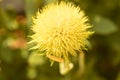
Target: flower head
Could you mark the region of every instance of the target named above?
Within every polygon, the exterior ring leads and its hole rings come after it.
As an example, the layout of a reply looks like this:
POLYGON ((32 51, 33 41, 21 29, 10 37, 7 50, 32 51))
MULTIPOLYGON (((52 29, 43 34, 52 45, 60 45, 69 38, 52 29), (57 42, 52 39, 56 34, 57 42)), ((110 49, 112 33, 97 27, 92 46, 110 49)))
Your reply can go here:
POLYGON ((33 49, 37 49, 40 51, 45 51, 45 55, 50 59, 54 61, 60 62, 69 61, 68 57, 70 56, 68 55, 73 55, 73 56, 77 55, 77 52, 79 52, 85 49, 86 42, 87 38, 94 32, 92 32, 87 29, 92 27, 90 25, 88 22, 88 18, 85 16, 83 11, 78 7, 77 7, 70 3, 62 2, 58 4, 51 4, 46 6, 41 10, 37 12, 36 17, 33 18, 33 24, 31 28, 34 33, 31 37, 33 39, 29 42, 32 43, 36 43, 36 46, 33 47, 33 49))

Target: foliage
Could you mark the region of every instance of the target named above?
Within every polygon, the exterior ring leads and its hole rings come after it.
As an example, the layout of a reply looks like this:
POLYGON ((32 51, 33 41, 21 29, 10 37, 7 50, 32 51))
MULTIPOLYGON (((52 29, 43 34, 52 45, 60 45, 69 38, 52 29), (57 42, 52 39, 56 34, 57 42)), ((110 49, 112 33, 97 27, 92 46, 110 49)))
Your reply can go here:
POLYGON ((64 0, 66 1, 74 3, 76 6, 80 6, 82 10, 84 10, 89 19, 90 23, 93 25, 93 29, 95 33, 91 38, 89 43, 88 44, 88 51, 85 51, 85 70, 83 74, 80 74, 81 69, 79 68, 78 59, 79 58, 73 57, 74 68, 73 66, 73 68, 69 73, 65 75, 61 75, 59 72, 59 68, 58 63, 56 63, 51 67, 48 59, 40 55, 35 55, 30 53, 36 53, 36 51, 30 51, 29 52, 28 47, 32 46, 35 44, 27 46, 27 41, 29 41, 28 34, 32 34, 32 31, 30 31, 30 27, 32 24, 32 17, 38 9, 42 9, 42 7, 50 3, 56 2, 59 1, 63 1, 61 0, 1 0, 0 3, 0 56, 0 65, 1 69, 0 74, 0 80, 120 80, 120 30, 119 32, 120 26, 120 0, 64 0))

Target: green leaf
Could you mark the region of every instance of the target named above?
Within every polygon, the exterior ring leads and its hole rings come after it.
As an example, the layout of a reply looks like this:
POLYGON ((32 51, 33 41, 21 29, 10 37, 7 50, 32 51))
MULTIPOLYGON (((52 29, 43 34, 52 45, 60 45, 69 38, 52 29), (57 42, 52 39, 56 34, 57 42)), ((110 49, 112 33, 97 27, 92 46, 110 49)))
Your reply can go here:
POLYGON ((45 4, 53 3, 58 2, 58 0, 45 0, 45 4))
POLYGON ((38 7, 42 4, 42 0, 25 0, 25 4, 26 2, 25 7, 26 10, 25 10, 27 18, 27 23, 29 27, 32 23, 32 17, 35 16, 35 12, 38 10, 39 10, 40 7, 38 7))
POLYGON ((4 25, 7 29, 12 30, 18 29, 18 24, 16 20, 17 19, 11 19, 7 13, 0 7, 0 16, 2 24, 4 24, 4 25))
POLYGON ((93 19, 93 23, 94 27, 93 28, 96 33, 97 34, 102 35, 106 35, 111 34, 117 31, 117 26, 110 20, 106 18, 100 16, 96 16, 94 20, 93 19))
POLYGON ((117 36, 120 36, 118 32, 117 34, 113 35, 111 35, 107 38, 107 42, 109 42, 109 46, 111 47, 110 51, 111 49, 114 50, 115 53, 112 54, 111 59, 113 60, 111 60, 114 66, 118 65, 120 62, 120 37, 117 36))
POLYGON ((28 59, 28 61, 29 65, 33 66, 42 65, 44 64, 45 60, 42 56, 34 53, 30 55, 28 59))
POLYGON ((35 68, 29 67, 27 73, 28 78, 33 79, 37 76, 37 72, 35 68))
POLYGON ((5 48, 1 48, 3 49, 0 49, 0 55, 4 61, 10 63, 8 62, 12 62, 13 58, 13 55, 10 49, 5 48))

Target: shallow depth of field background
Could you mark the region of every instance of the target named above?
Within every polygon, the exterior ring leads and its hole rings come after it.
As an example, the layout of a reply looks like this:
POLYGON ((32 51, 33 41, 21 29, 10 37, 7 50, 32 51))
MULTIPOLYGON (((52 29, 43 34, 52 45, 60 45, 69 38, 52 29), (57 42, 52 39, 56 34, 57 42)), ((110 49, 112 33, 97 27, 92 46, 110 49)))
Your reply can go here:
MULTIPOLYGON (((85 51, 85 70, 83 75, 79 74, 79 68, 78 63, 73 61, 74 63, 74 67, 69 73, 65 75, 61 75, 59 72, 59 68, 58 63, 54 63, 53 67, 50 67, 50 62, 47 58, 40 56, 35 56, 30 53, 34 53, 34 51, 28 51, 27 41, 29 41, 28 35, 33 33, 30 31, 30 27, 32 24, 31 18, 35 15, 35 12, 42 8, 44 6, 50 3, 53 3, 57 1, 62 1, 60 0, 0 0, 0 80, 120 80, 120 0, 66 0, 64 1, 72 2, 76 5, 81 7, 81 9, 85 11, 85 14, 89 17, 90 21, 90 22, 93 26, 93 31, 94 29, 95 33, 90 39, 90 42, 88 47, 88 51, 85 51)), ((73 60, 75 59, 77 58, 73 58, 73 60)))

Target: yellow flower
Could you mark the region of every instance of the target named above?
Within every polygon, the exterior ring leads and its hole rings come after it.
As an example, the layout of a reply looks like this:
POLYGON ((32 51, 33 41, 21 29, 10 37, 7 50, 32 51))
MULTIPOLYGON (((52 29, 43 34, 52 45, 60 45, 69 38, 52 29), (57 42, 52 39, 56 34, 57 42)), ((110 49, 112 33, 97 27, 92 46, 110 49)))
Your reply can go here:
POLYGON ((77 55, 77 52, 81 52, 83 49, 87 49, 85 47, 87 43, 86 44, 87 38, 94 32, 92 32, 87 29, 92 27, 91 26, 88 22, 88 18, 87 18, 82 10, 78 7, 77 7, 70 3, 62 2, 60 3, 54 4, 50 4, 46 6, 41 10, 37 12, 36 17, 33 18, 33 24, 31 28, 34 33, 31 37, 33 39, 29 42, 32 43, 36 43, 36 45, 31 49, 37 49, 40 51, 44 51, 45 55, 50 59, 54 61, 61 62, 65 62, 69 63, 69 56, 73 56, 77 55))

